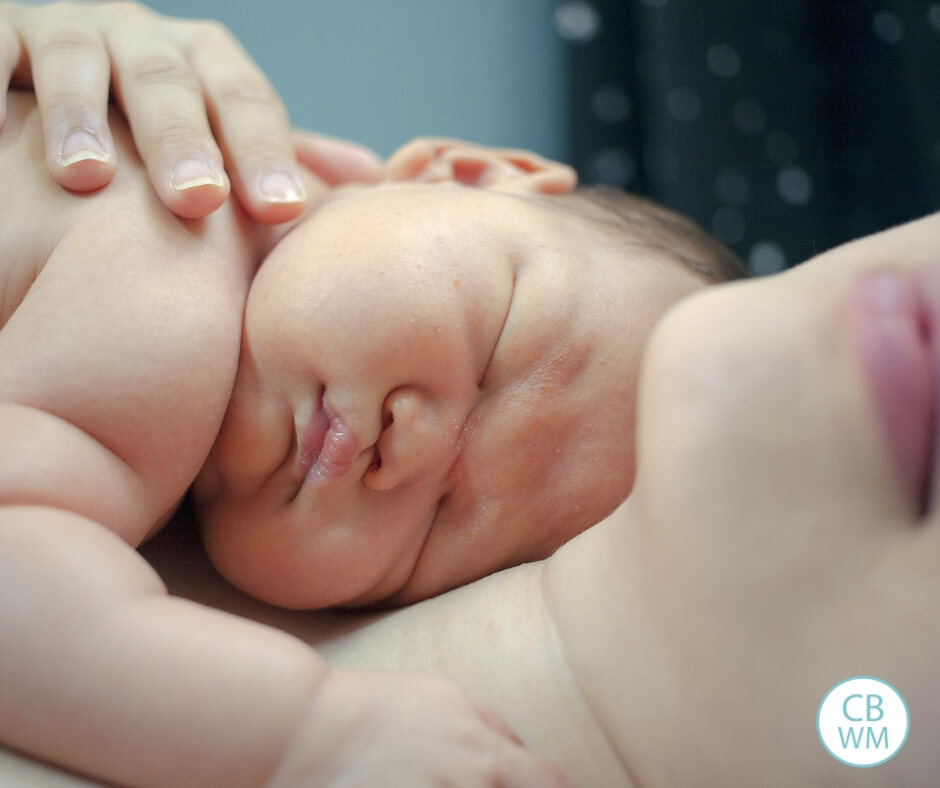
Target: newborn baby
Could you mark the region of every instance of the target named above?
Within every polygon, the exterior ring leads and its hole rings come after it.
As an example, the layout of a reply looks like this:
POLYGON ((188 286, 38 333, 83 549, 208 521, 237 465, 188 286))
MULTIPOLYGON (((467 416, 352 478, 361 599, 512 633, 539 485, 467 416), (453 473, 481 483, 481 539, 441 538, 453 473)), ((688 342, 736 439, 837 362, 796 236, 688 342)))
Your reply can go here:
POLYGON ((495 151, 451 140, 418 140, 391 158, 383 185, 338 189, 331 201, 279 243, 257 274, 248 297, 238 375, 219 438, 195 486, 207 553, 225 577, 248 593, 274 604, 298 608, 412 602, 512 565, 545 557, 573 536, 604 517, 628 495, 634 476, 634 408, 639 358, 651 326, 672 303, 709 282, 743 275, 735 257, 691 223, 651 203, 611 190, 575 191, 570 169, 524 152, 495 151))
POLYGON ((0 744, 117 784, 218 785, 296 784, 350 774, 373 785, 391 770, 403 784, 434 784, 458 771, 468 785, 560 784, 551 768, 524 750, 499 720, 438 678, 330 669, 310 647, 273 629, 171 596, 136 548, 166 520, 195 480, 209 554, 224 574, 251 594, 294 608, 396 601, 428 596, 506 565, 544 555, 613 508, 629 491, 633 475, 633 414, 637 364, 648 330, 662 312, 685 294, 736 270, 729 255, 676 216, 628 198, 578 196, 570 169, 535 156, 447 141, 414 143, 392 159, 383 185, 342 191, 282 240, 258 270, 267 239, 230 202, 200 222, 180 222, 156 199, 119 116, 110 117, 122 163, 108 189, 84 198, 58 189, 45 170, 39 114, 31 94, 13 93, 0 146, 0 447, 0 744))

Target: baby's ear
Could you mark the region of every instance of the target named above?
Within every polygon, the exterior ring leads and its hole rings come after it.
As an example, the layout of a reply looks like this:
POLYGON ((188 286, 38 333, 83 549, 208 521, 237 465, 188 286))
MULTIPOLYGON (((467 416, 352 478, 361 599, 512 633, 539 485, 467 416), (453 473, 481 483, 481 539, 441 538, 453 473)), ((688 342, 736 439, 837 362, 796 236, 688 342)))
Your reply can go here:
POLYGON ((403 146, 391 156, 386 165, 385 180, 393 182, 454 182, 466 185, 519 194, 563 194, 571 191, 577 183, 576 172, 567 165, 549 160, 527 151, 489 148, 457 140, 438 138, 420 138, 403 146))

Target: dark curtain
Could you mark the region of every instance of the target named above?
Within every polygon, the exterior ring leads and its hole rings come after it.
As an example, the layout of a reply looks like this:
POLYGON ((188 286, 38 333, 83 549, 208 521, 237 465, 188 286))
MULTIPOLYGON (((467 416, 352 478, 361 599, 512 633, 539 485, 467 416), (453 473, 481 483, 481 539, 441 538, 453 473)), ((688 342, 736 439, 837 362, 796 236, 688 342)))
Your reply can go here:
POLYGON ((940 3, 909 0, 557 0, 555 26, 567 43, 569 160, 577 167, 583 183, 610 183, 647 196, 693 218, 735 249, 757 274, 781 269, 840 243, 940 209, 940 3))

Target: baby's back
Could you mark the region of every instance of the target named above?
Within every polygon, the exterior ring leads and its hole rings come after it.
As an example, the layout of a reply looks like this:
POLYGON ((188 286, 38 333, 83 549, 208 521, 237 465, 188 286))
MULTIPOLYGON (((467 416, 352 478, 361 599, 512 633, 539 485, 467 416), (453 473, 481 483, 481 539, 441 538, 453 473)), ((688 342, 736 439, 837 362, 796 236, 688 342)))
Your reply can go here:
POLYGON ((31 94, 14 93, 9 97, 7 123, 0 136, 0 299, 0 504, 38 504, 70 510, 105 525, 136 545, 177 502, 198 471, 218 430, 235 375, 243 304, 255 259, 232 206, 226 206, 204 222, 180 222, 156 200, 121 119, 111 116, 120 165, 113 184, 93 195, 70 194, 53 182, 45 167, 39 114, 31 94))

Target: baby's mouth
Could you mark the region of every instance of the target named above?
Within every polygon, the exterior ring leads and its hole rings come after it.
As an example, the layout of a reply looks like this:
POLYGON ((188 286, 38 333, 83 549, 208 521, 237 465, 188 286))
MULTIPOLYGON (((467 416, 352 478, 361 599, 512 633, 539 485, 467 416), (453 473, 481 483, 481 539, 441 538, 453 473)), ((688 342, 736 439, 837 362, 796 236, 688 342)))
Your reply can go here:
POLYGON ((341 417, 331 411, 325 404, 322 392, 321 397, 301 435, 298 455, 299 475, 304 479, 304 483, 330 480, 341 477, 349 470, 359 453, 359 442, 355 435, 341 417))

